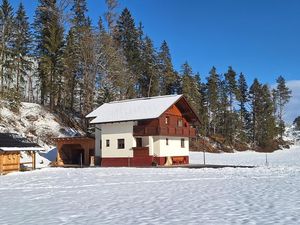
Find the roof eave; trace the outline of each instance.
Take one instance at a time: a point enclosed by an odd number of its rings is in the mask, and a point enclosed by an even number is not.
[[[45,151],[45,149],[40,147],[0,147],[0,151],[8,152],[13,151]]]
[[[101,124],[116,123],[129,122],[133,121],[132,122],[144,120],[156,119],[160,117],[159,116],[157,117],[148,118],[144,118],[140,119],[142,118],[127,120],[112,121],[100,122],[95,122],[91,121],[90,124]]]

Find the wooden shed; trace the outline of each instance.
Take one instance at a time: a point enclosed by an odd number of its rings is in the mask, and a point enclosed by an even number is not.
[[[95,142],[94,138],[86,137],[63,137],[61,138],[55,138],[53,139],[57,146],[57,166],[72,167],[92,166],[95,165],[94,157],[95,155]]]
[[[21,157],[21,153],[22,151],[26,151],[31,157],[32,161],[30,162],[26,162],[27,164],[31,164],[32,169],[35,169],[36,161],[36,151],[40,151],[45,150],[38,145],[29,141],[25,138],[21,137],[16,134],[10,133],[0,133],[0,175],[10,173],[8,172],[20,171],[21,167],[20,159]]]

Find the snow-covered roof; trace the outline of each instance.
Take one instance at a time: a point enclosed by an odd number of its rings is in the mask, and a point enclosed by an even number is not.
[[[15,133],[0,133],[0,151],[40,151],[45,150],[37,144],[29,141],[29,140],[23,137],[22,137]]]
[[[0,147],[0,151],[8,152],[17,151],[45,151],[45,149],[41,147]]]
[[[95,118],[91,122],[92,124],[103,123],[115,122],[128,121],[132,121],[146,119],[150,119],[157,118],[182,97],[182,95],[169,95],[165,96],[158,96],[154,97],[133,99],[120,101],[116,101],[104,104],[99,107],[87,115],[86,118]]]

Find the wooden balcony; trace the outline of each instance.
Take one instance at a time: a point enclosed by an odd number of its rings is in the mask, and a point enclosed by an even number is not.
[[[136,136],[170,136],[189,137],[195,137],[196,135],[196,131],[194,128],[186,127],[158,127],[140,126],[134,126],[133,129],[133,135]]]

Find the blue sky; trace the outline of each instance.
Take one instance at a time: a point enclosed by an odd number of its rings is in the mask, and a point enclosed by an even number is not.
[[[171,50],[174,66],[178,71],[185,61],[189,62],[195,72],[199,72],[203,80],[212,66],[215,66],[220,73],[226,72],[228,66],[232,66],[237,72],[243,72],[250,84],[256,76],[262,82],[272,85],[278,76],[282,75],[288,80],[300,80],[300,1],[296,0],[182,0],[120,0],[120,11],[127,6],[135,19],[136,23],[142,21],[145,33],[153,39],[155,46],[159,47],[163,40],[167,41]],[[96,24],[99,16],[104,14],[105,9],[104,0],[88,0],[89,14]],[[32,18],[37,0],[22,0],[31,19]],[[14,6],[19,4],[20,0],[10,0]]]

